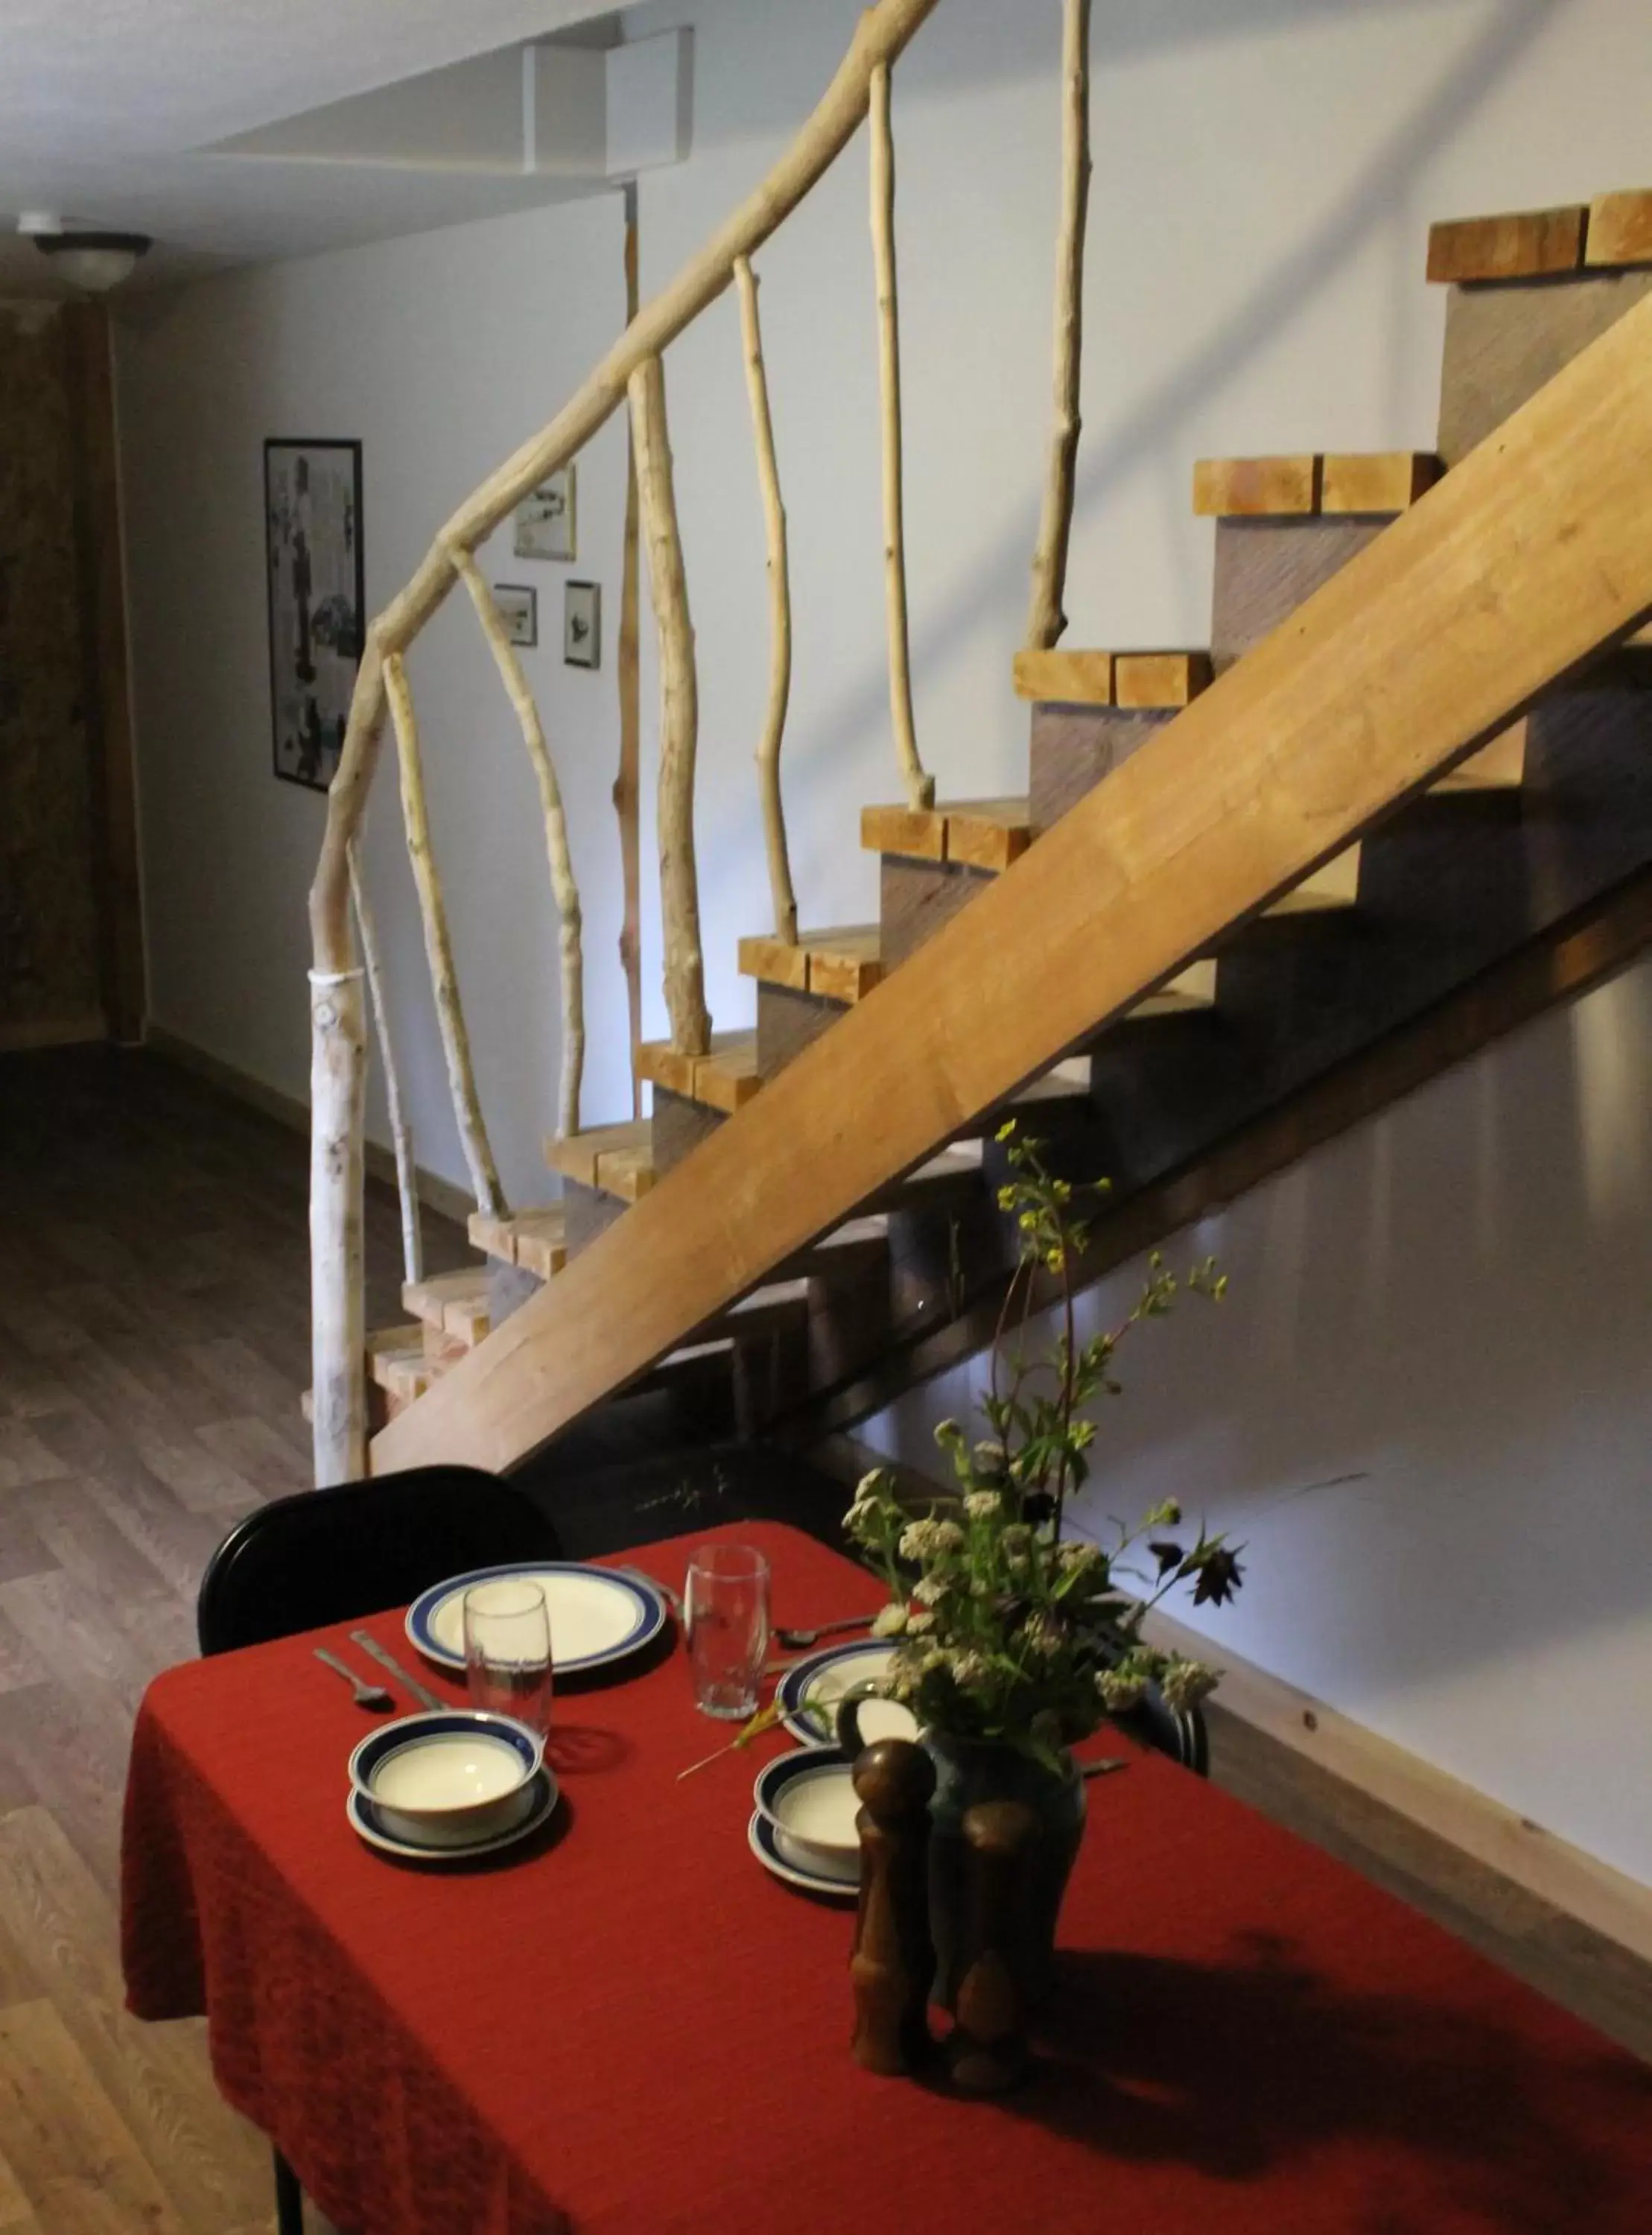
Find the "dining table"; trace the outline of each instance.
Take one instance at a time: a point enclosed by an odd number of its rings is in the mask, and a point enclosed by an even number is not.
[[[1058,1970],[1022,2085],[989,2101],[953,2095],[941,2077],[875,2077],[851,2057],[852,1904],[813,1897],[766,1873],[747,1845],[754,1772],[793,1740],[775,1729],[682,1777],[734,1731],[697,1712],[683,1655],[667,1642],[597,1681],[558,1688],[548,1748],[561,1799],[545,1827],[516,1849],[455,1865],[402,1863],[367,1846],[346,1820],[346,1758],[370,1720],[313,1655],[318,1643],[356,1660],[344,1625],[173,1668],[148,1687],[133,1737],[122,1852],[122,1956],[130,2009],[155,2022],[204,2014],[218,2087],[286,2156],[316,2204],[355,2235],[927,2235],[927,2231],[1127,2231],[1133,2235],[1646,2235],[1652,2227],[1652,2070],[1426,1917],[1192,1772],[1105,1731],[1095,1745],[1126,1766],[1087,1785],[1089,1819],[1062,1912]],[[781,1523],[744,1523],[615,1556],[673,1586],[708,1537],[755,1544],[771,1562],[774,1620],[804,1627],[874,1609],[883,1588],[839,1551]],[[365,1626],[409,1668],[418,1664],[396,1611]],[[463,1681],[420,1665],[435,1694],[458,1704]]]

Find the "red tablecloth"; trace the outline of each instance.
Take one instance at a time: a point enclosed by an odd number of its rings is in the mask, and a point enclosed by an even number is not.
[[[342,1684],[315,1665],[305,1637],[171,1670],[148,1689],[134,1736],[123,1851],[125,1959],[131,2008],[151,2019],[206,2011],[222,2092],[278,2141],[324,2211],[356,2235],[543,2235],[548,2230],[722,2235],[1125,2229],[1155,2235],[1454,2235],[1470,2230],[1642,2234],[1652,2228],[1652,2073],[1395,1901],[1188,1773],[1147,1755],[1090,1788],[1091,1823],[1064,1913],[1064,1996],[1035,2081],[1002,2104],[968,2104],[859,2072],[848,2057],[850,1913],[806,1899],[763,1874],[745,1846],[754,1759],[740,1754],[679,1785],[675,1773],[715,1743],[676,1655],[634,1679],[559,1699],[553,1753],[565,1793],[560,1826],[517,1860],[454,1872],[397,1865],[365,1849],[345,1823],[343,1757],[365,1725]],[[754,1524],[735,1532],[771,1553],[779,1620],[806,1624],[866,1603],[865,1577],[794,1530]],[[638,1556],[676,1581],[688,1539]],[[402,1648],[397,1616],[369,1626]]]

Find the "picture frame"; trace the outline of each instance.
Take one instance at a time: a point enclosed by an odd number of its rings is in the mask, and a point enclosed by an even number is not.
[[[278,779],[325,793],[339,764],[360,659],[365,603],[362,520],[362,447],[359,439],[272,437],[264,442],[264,504],[273,771]]]
[[[565,588],[564,661],[568,665],[595,670],[601,665],[601,585],[588,581],[569,581]]]
[[[493,597],[506,626],[508,642],[519,648],[535,648],[539,644],[537,590],[532,586],[500,583],[493,586]]]
[[[519,559],[570,562],[577,559],[577,467],[571,463],[550,475],[518,504],[514,515],[514,555]]]

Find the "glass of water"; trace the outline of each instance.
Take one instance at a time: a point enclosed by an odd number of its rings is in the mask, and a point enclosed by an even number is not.
[[[513,1717],[544,1736],[549,1731],[552,1710],[553,1668],[548,1610],[542,1586],[522,1578],[500,1577],[468,1588],[463,1598],[463,1628],[468,1694],[473,1707]]]
[[[689,1566],[685,1590],[684,1627],[697,1707],[716,1718],[743,1720],[756,1712],[762,1674],[768,1650],[770,1570],[765,1556],[747,1545],[722,1544],[700,1547]]]

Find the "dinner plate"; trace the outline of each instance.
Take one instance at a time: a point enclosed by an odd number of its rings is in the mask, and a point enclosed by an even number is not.
[[[542,1767],[523,1793],[523,1812],[513,1822],[486,1838],[464,1845],[418,1843],[388,1828],[380,1808],[358,1790],[352,1789],[347,1805],[347,1817],[355,1832],[369,1846],[400,1858],[426,1862],[459,1864],[493,1854],[529,1837],[545,1824],[558,1806],[559,1789],[552,1772]]]
[[[859,1881],[826,1875],[810,1864],[806,1853],[801,1855],[786,1834],[758,1812],[753,1812],[748,1826],[748,1845],[759,1861],[774,1877],[803,1891],[835,1900],[853,1902],[859,1899]]]
[[[835,1742],[835,1728],[831,1716],[824,1727],[804,1716],[805,1704],[817,1702],[831,1710],[847,1690],[864,1681],[882,1678],[888,1668],[896,1648],[882,1640],[861,1640],[826,1648],[790,1667],[776,1689],[785,1728],[803,1744],[817,1746]],[[918,1725],[909,1709],[892,1701],[871,1700],[863,1707],[859,1720],[863,1738],[869,1743],[883,1738],[916,1739]]]
[[[465,1670],[462,1600],[471,1587],[504,1576],[537,1583],[545,1591],[555,1671],[558,1677],[610,1666],[643,1650],[656,1638],[668,1619],[664,1596],[644,1580],[595,1565],[541,1562],[513,1563],[470,1572],[438,1583],[413,1603],[404,1620],[408,1639],[426,1658],[455,1673]]]

